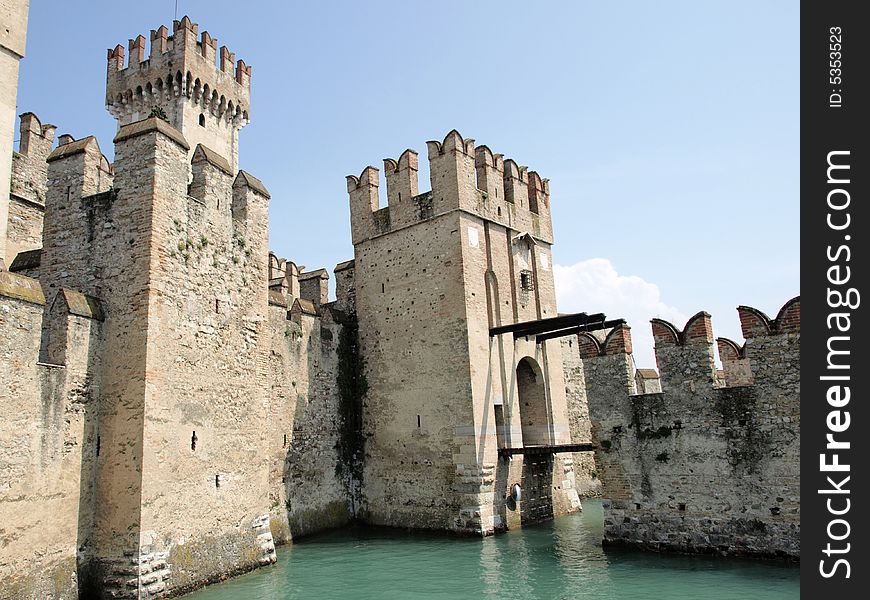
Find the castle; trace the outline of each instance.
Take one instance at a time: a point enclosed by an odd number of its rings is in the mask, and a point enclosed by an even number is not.
[[[249,120],[252,69],[186,17],[159,29],[108,51],[106,106],[119,123],[111,165],[94,137],[54,139],[56,129],[27,112],[20,116],[20,145],[11,162],[10,195],[3,197],[6,267],[0,277],[0,598],[154,598],[174,595],[275,561],[275,545],[356,519],[364,523],[485,535],[579,510],[581,497],[604,488],[606,541],[659,549],[796,557],[799,528],[797,473],[799,418],[799,300],[792,300],[774,320],[751,308],[740,308],[746,346],[720,339],[723,373],[714,368],[711,318],[701,312],[681,331],[666,322],[653,322],[661,386],[637,390],[628,325],[600,314],[559,315],[555,300],[548,180],[454,131],[427,144],[431,190],[419,192],[417,151],[409,150],[383,163],[388,205],[379,207],[380,170],[370,166],[347,178],[354,258],[335,267],[336,299],[329,302],[327,269],[307,270],[268,251],[268,188],[238,166],[238,132]],[[24,15],[17,31],[22,56],[26,3],[3,0],[3,14]]]

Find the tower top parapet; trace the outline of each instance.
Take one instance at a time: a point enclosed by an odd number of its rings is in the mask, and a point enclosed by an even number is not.
[[[378,168],[367,166],[359,176],[347,175],[347,188],[350,196],[352,235],[355,244],[428,219],[457,208],[518,232],[529,232],[538,240],[551,245],[553,240],[550,207],[550,188],[548,180],[511,159],[495,153],[485,145],[476,146],[473,139],[464,137],[455,129],[449,132],[442,141],[435,140],[427,142],[431,191],[421,193],[418,188],[418,152],[408,148],[396,159],[384,158],[387,206],[380,207],[378,191],[380,180]]]
[[[172,35],[165,25],[150,31],[150,51],[146,54],[146,37],[141,35],[129,40],[126,48],[120,44],[107,51],[106,109],[118,120],[119,127],[156,115],[163,116],[190,141],[193,149],[200,143],[227,159],[234,171],[237,167],[237,132],[249,122],[251,77],[252,69],[225,46],[218,48],[217,41],[206,30],[199,34],[199,26],[186,16],[173,22]]]

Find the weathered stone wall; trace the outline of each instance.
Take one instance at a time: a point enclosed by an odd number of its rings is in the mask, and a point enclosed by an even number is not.
[[[337,449],[340,435],[338,396],[338,348],[341,326],[331,318],[331,308],[326,308],[324,316],[300,314],[290,321],[285,303],[275,298],[269,308],[269,322],[272,340],[269,367],[271,389],[266,437],[270,463],[269,472],[269,507],[272,533],[276,543],[286,543],[298,537],[347,523],[351,518],[347,491],[338,476],[339,460]]]
[[[458,244],[451,240],[458,228],[458,216],[454,213],[437,218],[425,229],[408,228],[391,234],[390,239],[376,239],[355,248],[355,255],[360,342],[369,392],[365,404],[366,458],[363,478],[364,504],[360,516],[373,524],[428,528],[453,528],[461,507],[454,483],[457,476],[453,454],[459,452],[453,438],[460,423],[471,429],[470,385],[466,374],[469,370],[467,345],[464,328],[464,304],[460,286],[462,267]]]
[[[575,336],[561,337],[561,344],[568,411],[568,422],[572,443],[592,443],[592,436],[583,363],[580,358],[579,349]],[[594,455],[589,452],[578,452],[573,454],[573,464],[577,493],[580,498],[601,496],[601,483],[596,466]]]
[[[605,504],[605,543],[637,546],[645,549],[798,559],[800,532],[799,474],[800,394],[799,386],[800,304],[797,298],[786,304],[774,321],[753,308],[739,307],[753,385],[716,388],[710,316],[700,312],[680,331],[666,321],[652,321],[663,393],[632,395],[630,341],[627,337],[603,347],[586,335],[579,336],[596,452],[597,469],[603,481]]]
[[[328,272],[324,269],[319,269],[309,272],[303,272],[298,275],[299,291],[299,297],[313,302],[316,306],[320,306],[326,303],[328,298]]]
[[[43,223],[43,247],[40,263],[40,279],[49,297],[61,287],[67,287],[102,298],[100,290],[105,284],[102,279],[117,271],[117,265],[107,246],[114,237],[111,214],[114,194],[111,190],[113,175],[94,137],[90,136],[80,140],[70,141],[57,147],[48,157],[47,178],[46,211]]]
[[[39,362],[44,306],[43,293],[38,281],[7,272],[0,272],[0,401],[3,412],[0,427],[0,598],[45,598],[76,597],[78,574],[77,548],[92,526],[94,464],[98,450],[95,429],[95,412],[100,383],[102,312],[97,301],[66,289],[56,296],[48,313],[54,335],[50,364]]]
[[[19,63],[25,52],[29,4],[29,0],[0,0],[0,21],[3,25],[0,29],[0,80],[3,84],[0,88],[0,264],[9,265],[14,257],[7,250],[7,225],[9,214],[10,176],[12,165],[14,130],[19,70]]]
[[[12,261],[20,252],[42,248],[42,226],[44,211],[44,206],[12,195],[9,201],[9,206],[7,230],[8,234],[8,251]]]
[[[20,116],[20,132],[19,151],[13,154],[12,163],[11,193],[9,207],[7,236],[7,247],[10,265],[19,252],[42,248],[43,215],[47,190],[47,158],[51,152],[56,126],[48,124],[43,125],[33,113],[25,113]]]
[[[351,313],[356,313],[356,307],[355,266],[354,261],[352,260],[338,264],[334,270],[336,285],[336,304],[338,309]]]

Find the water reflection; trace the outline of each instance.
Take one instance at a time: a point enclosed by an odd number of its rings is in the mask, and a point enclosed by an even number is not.
[[[599,502],[585,502],[583,515],[567,517],[482,540],[381,530],[359,529],[328,533],[279,550],[279,564],[193,594],[186,600],[227,600],[248,599],[279,600],[349,598],[357,600],[422,598],[436,600],[483,598],[490,600],[540,599],[545,600],[578,599],[584,600],[681,599],[729,600],[739,598],[798,599],[798,569],[776,564],[602,550],[600,545],[602,516]]]

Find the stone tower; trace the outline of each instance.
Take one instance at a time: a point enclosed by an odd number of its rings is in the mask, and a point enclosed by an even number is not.
[[[536,174],[452,131],[442,142],[427,142],[432,191],[418,193],[418,154],[407,149],[398,160],[384,159],[388,206],[379,208],[379,172],[368,166],[359,177],[348,176],[360,344],[368,386],[365,409],[364,517],[374,523],[406,527],[447,529],[483,535],[578,508],[570,455],[499,458],[498,449],[570,443],[560,343],[557,339],[537,343],[534,336],[492,335],[491,328],[557,316],[551,260],[552,235],[548,183]],[[505,498],[515,482],[523,488],[518,504]]]
[[[119,127],[147,118],[155,108],[162,109],[169,121],[190,142],[190,157],[199,143],[228,160],[231,171],[236,172],[238,165],[238,131],[249,122],[251,69],[242,59],[235,64],[235,55],[224,46],[217,50],[217,40],[204,31],[198,40],[198,25],[186,17],[174,21],[172,36],[164,25],[150,32],[150,53],[146,58],[146,39],[142,34],[128,42],[129,58],[125,63],[125,48],[120,44],[108,51],[106,98],[107,109],[118,121]]]
[[[133,66],[108,75],[109,105],[121,124],[115,139],[115,161],[111,170],[94,137],[64,141],[48,157],[48,187],[40,279],[47,301],[40,358],[48,364],[65,364],[66,330],[55,326],[53,299],[69,289],[79,290],[100,306],[106,322],[92,359],[96,376],[89,380],[89,406],[95,416],[86,422],[87,466],[82,473],[78,551],[79,590],[83,596],[149,598],[192,588],[228,572],[240,572],[275,560],[266,504],[268,467],[262,445],[268,387],[265,369],[270,336],[267,327],[268,191],[257,178],[233,168],[237,130],[247,113],[248,70],[240,63],[239,83],[207,63],[200,50],[215,47],[206,33],[200,45],[193,37],[197,29],[187,18],[175,23],[175,36],[167,38],[163,27],[152,34],[153,50],[150,61],[142,61],[141,37],[132,42]],[[205,102],[206,94],[192,94],[199,87],[220,93],[218,102]],[[153,105],[163,108],[171,122],[148,116]],[[207,115],[204,128],[188,120],[202,110]],[[112,102],[113,90],[123,90],[121,102]],[[172,64],[173,75],[162,80]]]
[[[14,125],[18,84],[19,62],[24,55],[29,5],[29,0],[0,0],[0,80],[2,84],[0,88],[0,271],[14,259],[14,254],[7,254],[7,228],[10,187],[10,176],[12,165]]]

